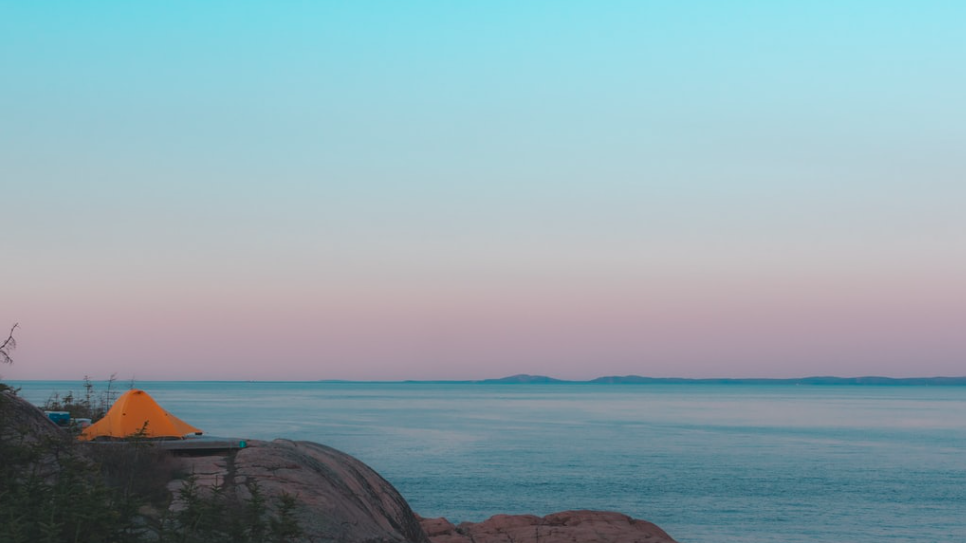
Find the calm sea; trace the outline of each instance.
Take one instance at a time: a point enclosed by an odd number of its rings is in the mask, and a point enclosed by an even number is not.
[[[415,511],[425,516],[477,521],[498,513],[532,513],[541,515],[565,509],[615,510],[657,523],[682,543],[927,542],[966,543],[966,387],[803,386],[783,385],[493,385],[392,383],[138,382],[169,411],[213,435],[263,439],[279,437],[317,441],[348,452],[372,466],[401,491]],[[78,382],[17,382],[26,398],[41,403],[53,391],[81,390]]]

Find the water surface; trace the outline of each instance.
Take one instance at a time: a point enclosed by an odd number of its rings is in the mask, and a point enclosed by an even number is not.
[[[548,513],[568,509],[616,510],[655,522],[684,543],[912,542],[966,542],[966,387],[734,385],[593,385],[589,384],[509,385],[393,383],[139,382],[166,409],[211,434],[262,439],[280,437],[318,441],[350,453],[372,466],[401,491],[413,508],[422,515],[476,521],[498,513]],[[82,390],[78,382],[18,382],[26,398],[40,403],[54,390]]]

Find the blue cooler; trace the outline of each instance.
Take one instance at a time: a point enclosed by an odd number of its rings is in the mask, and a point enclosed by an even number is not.
[[[65,411],[45,411],[46,414],[51,421],[58,426],[63,427],[68,427],[70,423],[70,413]]]

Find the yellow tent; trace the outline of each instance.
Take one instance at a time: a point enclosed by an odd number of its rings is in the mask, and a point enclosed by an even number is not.
[[[200,435],[202,431],[165,411],[145,391],[133,389],[121,395],[103,418],[85,429],[78,438],[82,440],[92,440],[103,437],[121,439],[137,434],[143,430],[143,437],[152,438],[181,438],[190,434]]]

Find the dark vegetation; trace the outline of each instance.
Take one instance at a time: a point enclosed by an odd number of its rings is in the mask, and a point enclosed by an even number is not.
[[[16,341],[13,334],[15,330],[20,326],[16,322],[11,328],[7,338],[0,346],[0,364],[12,364],[12,358],[9,353],[16,348]]]
[[[116,375],[112,375],[107,381],[104,390],[98,391],[89,377],[85,375],[83,383],[84,391],[79,394],[69,391],[63,394],[55,392],[47,400],[43,408],[46,411],[56,411],[69,412],[71,419],[88,419],[96,421],[104,417],[119,395],[119,390],[116,384]],[[130,388],[134,388],[132,383]]]
[[[256,483],[245,484],[244,492],[234,492],[226,484],[204,488],[188,477],[176,493],[168,491],[168,483],[181,475],[179,459],[139,435],[122,443],[94,444],[77,442],[72,432],[55,427],[39,410],[17,396],[16,390],[0,382],[0,542],[7,543],[230,543],[279,543],[295,540],[303,534],[295,518],[296,498],[286,494],[272,500],[262,494]],[[115,397],[112,377],[105,392],[97,392],[87,379],[84,394],[53,395],[46,407],[71,412],[72,416],[95,419],[103,417]],[[0,347],[0,363],[11,364],[16,324]]]

